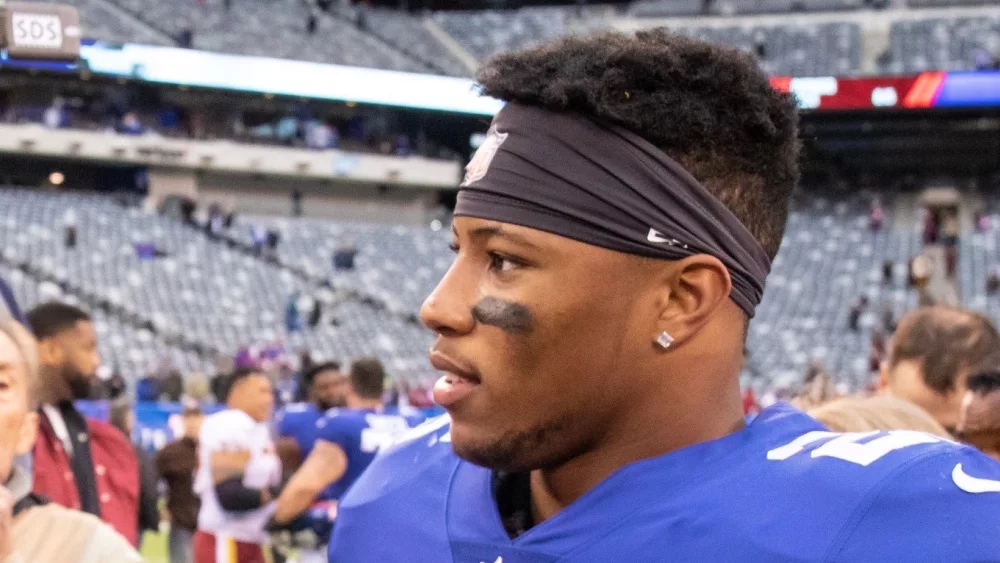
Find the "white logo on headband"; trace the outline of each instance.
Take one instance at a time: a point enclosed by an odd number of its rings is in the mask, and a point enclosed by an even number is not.
[[[467,186],[485,177],[491,163],[502,143],[507,139],[509,133],[499,133],[494,125],[489,131],[486,138],[466,167],[466,173],[461,186]]]
[[[662,244],[664,243],[670,246],[680,245],[682,248],[687,249],[689,245],[680,243],[677,239],[664,237],[657,229],[650,228],[647,236],[647,240],[653,243]]]

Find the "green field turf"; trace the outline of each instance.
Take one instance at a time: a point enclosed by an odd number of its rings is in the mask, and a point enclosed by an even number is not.
[[[169,563],[168,559],[167,540],[167,532],[158,533],[146,532],[143,539],[141,554],[149,563]]]

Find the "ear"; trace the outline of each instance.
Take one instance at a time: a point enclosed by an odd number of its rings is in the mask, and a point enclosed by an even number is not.
[[[57,366],[63,364],[63,351],[61,346],[56,342],[54,338],[47,338],[39,342],[38,348],[39,360],[42,365]]]
[[[658,326],[658,330],[667,332],[672,338],[675,346],[679,345],[699,332],[728,299],[732,288],[732,282],[727,268],[715,257],[703,254],[698,254],[673,263],[670,269],[671,273],[663,278],[664,290]],[[654,340],[659,334],[649,336]]]
[[[31,451],[35,443],[38,430],[38,415],[35,411],[27,412],[19,430],[15,453],[18,455],[22,455]]]

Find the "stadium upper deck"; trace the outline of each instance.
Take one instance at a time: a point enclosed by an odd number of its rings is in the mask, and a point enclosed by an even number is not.
[[[995,0],[850,0],[641,0],[628,6],[550,7],[502,11],[441,12],[423,16],[381,9],[337,8],[328,12],[300,0],[205,0],[72,0],[81,10],[86,35],[98,40],[186,46],[204,50],[322,62],[411,72],[469,76],[478,60],[503,50],[527,46],[563,35],[609,28],[629,29],[659,25],[754,52],[771,74],[798,76],[877,74],[941,70],[969,70],[996,66],[1000,53],[1000,3]]]

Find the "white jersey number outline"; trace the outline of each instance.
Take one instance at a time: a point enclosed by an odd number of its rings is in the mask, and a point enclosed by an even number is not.
[[[843,434],[825,431],[813,431],[800,436],[786,445],[770,450],[767,455],[768,460],[785,460],[805,450],[807,446],[824,439],[833,438],[811,452],[811,458],[832,457],[863,466],[868,466],[893,451],[917,445],[941,442],[940,438],[920,432],[899,430],[887,432],[882,436],[864,443],[857,442],[880,433],[880,432],[847,433]]]

